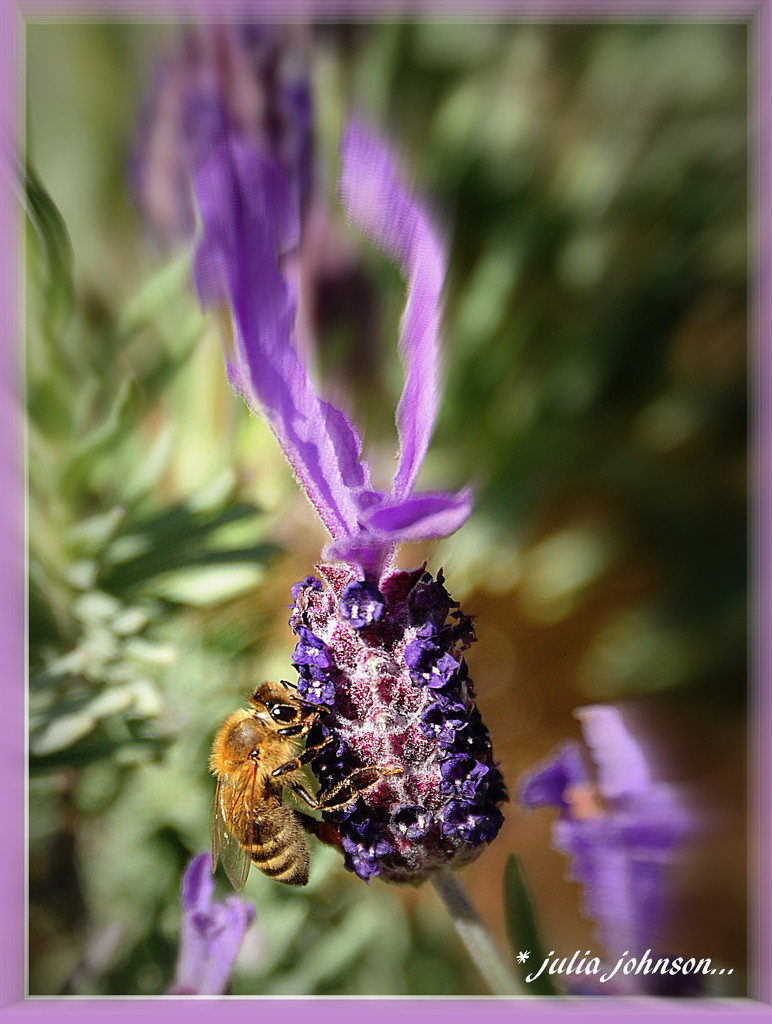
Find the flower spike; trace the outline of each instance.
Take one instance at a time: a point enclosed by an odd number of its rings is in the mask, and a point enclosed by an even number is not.
[[[196,181],[203,230],[194,273],[202,302],[227,300],[232,310],[235,340],[227,376],[253,409],[265,416],[332,539],[316,572],[294,586],[291,626],[298,639],[291,661],[298,671],[298,695],[325,710],[306,738],[309,747],[321,750],[313,765],[324,793],[345,793],[348,780],[368,765],[383,769],[380,780],[323,815],[339,834],[348,867],[366,881],[376,874],[393,881],[414,883],[473,860],[501,829],[506,789],[476,704],[463,653],[475,637],[472,624],[448,595],[441,570],[434,578],[422,566],[411,572],[393,570],[391,557],[398,542],[446,536],[460,526],[471,511],[471,493],[417,492],[413,489],[428,447],[438,408],[439,330],[446,257],[422,205],[400,180],[388,148],[356,121],[343,138],[340,192],[349,219],[398,264],[409,285],[399,341],[406,381],[396,414],[399,443],[397,467],[390,493],[373,490],[359,435],[342,411],[319,397],[294,342],[296,299],[290,268],[299,223],[278,164],[231,138],[199,172]]]

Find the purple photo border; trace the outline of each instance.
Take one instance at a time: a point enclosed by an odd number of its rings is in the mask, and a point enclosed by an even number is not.
[[[0,306],[3,326],[0,413],[2,512],[0,531],[0,627],[2,631],[4,743],[0,774],[6,830],[0,853],[2,944],[0,948],[0,1015],[29,1022],[53,1015],[105,1018],[136,1016],[151,1022],[214,1020],[227,1011],[221,1000],[204,998],[25,1000],[25,691],[24,432],[21,410],[23,353],[23,298],[20,268],[21,220],[11,172],[4,158],[19,143],[23,94],[25,22],[94,20],[165,21],[195,16],[242,17],[258,11],[277,20],[295,17],[370,19],[424,15],[471,20],[733,20],[749,23],[751,120],[753,153],[751,254],[753,269],[753,384],[756,482],[754,526],[754,699],[752,715],[751,805],[754,828],[752,891],[751,977],[755,998],[735,1001],[596,1000],[286,999],[274,1002],[227,998],[229,1012],[280,1014],[291,1021],[311,1015],[322,1024],[368,1017],[368,1024],[385,1024],[395,1014],[450,1024],[479,1015],[490,1021],[510,1021],[518,1015],[583,1022],[610,1015],[706,1018],[713,1021],[772,1018],[772,813],[769,782],[772,766],[772,699],[770,692],[772,598],[772,549],[769,526],[772,515],[772,294],[770,275],[772,224],[772,11],[767,0],[478,0],[424,0],[402,3],[392,0],[220,0],[0,0],[0,249]]]

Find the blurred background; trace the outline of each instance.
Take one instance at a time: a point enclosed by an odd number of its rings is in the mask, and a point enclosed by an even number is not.
[[[611,701],[629,710],[656,773],[686,797],[703,825],[678,862],[663,949],[734,968],[726,992],[744,994],[746,956],[747,384],[748,74],[746,25],[727,23],[415,23],[321,25],[292,30],[290,68],[313,100],[304,315],[324,386],[350,409],[386,481],[394,448],[393,412],[402,382],[395,341],[404,291],[396,271],[346,227],[334,195],[339,130],[354,107],[391,135],[447,232],[451,255],[445,331],[446,386],[440,420],[422,477],[424,487],[476,486],[476,511],[457,535],[430,547],[404,547],[400,564],[443,566],[451,593],[475,617],[478,639],[467,660],[510,789],[561,740],[580,736],[575,707]],[[256,680],[288,677],[294,640],[287,625],[290,585],[311,571],[325,538],[269,432],[226,387],[216,323],[201,316],[190,281],[190,244],[158,216],[179,196],[173,116],[151,156],[145,146],[149,99],[179,26],[29,23],[26,30],[28,199],[26,384],[29,414],[29,953],[31,994],[154,994],[171,984],[180,927],[180,874],[190,855],[206,848],[213,782],[205,767],[214,730]],[[317,847],[309,888],[294,892],[253,871],[243,895],[258,908],[232,980],[234,993],[459,995],[485,993],[433,891],[364,884],[344,870],[335,852]],[[550,847],[551,811],[524,813],[512,802],[500,837],[462,875],[474,903],[507,956],[500,880],[509,853],[521,854],[547,951],[600,950],[563,857]],[[136,161],[150,158],[160,206],[137,191]]]

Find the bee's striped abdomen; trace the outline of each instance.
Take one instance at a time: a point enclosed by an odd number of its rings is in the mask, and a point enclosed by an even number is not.
[[[309,851],[305,836],[292,811],[282,807],[280,812],[273,811],[270,815],[259,815],[255,818],[251,845],[249,850],[252,861],[263,873],[276,880],[291,885],[307,885],[309,873]]]

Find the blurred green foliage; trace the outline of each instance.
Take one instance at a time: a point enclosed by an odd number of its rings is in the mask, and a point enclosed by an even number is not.
[[[439,544],[434,561],[453,565],[452,591],[502,594],[502,631],[518,617],[549,629],[601,603],[573,678],[564,680],[572,701],[663,690],[724,709],[742,701],[746,675],[747,27],[731,23],[447,23],[423,22],[317,26],[314,73],[320,179],[332,205],[338,130],[352,105],[392,132],[452,240],[446,323],[446,391],[436,438],[424,471],[425,486],[477,485],[476,514],[457,536]],[[172,27],[90,24],[28,27],[27,331],[30,713],[30,983],[32,993],[142,994],[163,991],[173,974],[179,918],[178,885],[188,855],[206,846],[212,783],[205,770],[211,734],[254,679],[288,673],[292,643],[282,622],[294,565],[280,547],[311,518],[265,429],[227,395],[217,350],[189,286],[188,254],[152,254],[127,196],[126,165],[141,94]],[[292,893],[253,872],[245,894],[259,909],[233,979],[233,992],[277,994],[473,994],[482,990],[429,893],[399,895],[377,882],[366,890],[327,849],[318,849],[308,890]],[[376,447],[393,443],[391,416],[402,378],[394,350],[403,293],[396,272],[363,243],[360,260],[379,303],[367,351],[351,348],[343,303],[319,340],[321,363]],[[616,581],[629,570],[645,580],[619,601]],[[305,524],[295,542],[306,551]]]

